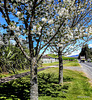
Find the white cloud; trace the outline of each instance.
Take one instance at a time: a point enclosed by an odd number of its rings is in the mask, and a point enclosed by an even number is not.
[[[92,44],[89,44],[89,47],[92,47]]]
[[[80,50],[72,52],[70,55],[66,55],[68,56],[79,55],[80,51]]]

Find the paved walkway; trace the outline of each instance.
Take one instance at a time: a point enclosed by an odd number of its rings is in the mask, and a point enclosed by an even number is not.
[[[0,83],[4,83],[12,80],[26,76],[30,74],[30,72],[26,72],[24,73],[18,74],[7,77],[3,78],[0,78]],[[64,67],[64,69],[74,70],[83,72],[83,71],[82,67]],[[52,66],[49,66],[44,68],[38,69],[38,72],[52,67],[59,67],[56,65]]]
[[[24,72],[26,73],[22,73],[14,75],[8,77],[0,78],[0,83],[4,83],[12,80],[26,76],[30,74],[30,72]],[[53,66],[49,66],[44,68],[38,69],[38,72],[52,67]]]

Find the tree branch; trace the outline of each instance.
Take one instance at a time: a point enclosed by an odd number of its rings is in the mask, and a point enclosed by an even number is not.
[[[75,26],[84,18],[86,17],[84,16],[88,16],[87,15],[91,10],[90,11],[84,14],[84,15],[83,17],[81,13],[81,15],[77,22],[76,22],[74,26]]]
[[[26,53],[23,48],[17,37],[15,37],[14,40],[15,40],[17,44],[20,48],[22,52],[26,58],[26,59],[30,60],[30,58]]]
[[[7,7],[6,6],[6,0],[4,0],[4,6],[7,18],[8,24],[10,23],[10,20]]]
[[[38,55],[38,47],[41,40],[42,35],[42,31],[45,24],[42,26],[41,33],[41,35],[40,35],[38,40],[37,43],[35,56]]]
[[[46,44],[42,46],[40,50],[50,43],[52,41],[59,31],[59,30],[63,24],[63,23],[65,20],[60,24],[60,26],[56,32],[52,37]]]
[[[6,7],[6,0],[4,0],[4,6],[6,14],[6,16],[2,9],[1,7],[0,10],[1,14],[2,13],[4,17],[7,17],[7,20],[6,21],[9,26],[10,24],[10,19],[8,13],[8,11]],[[25,57],[29,60],[30,60],[30,57],[27,55],[19,41],[17,37],[14,38],[16,42],[20,48]],[[14,31],[11,30],[11,34],[15,35],[14,34]]]
[[[40,5],[41,4],[43,0],[41,0],[37,5],[36,3],[36,7]]]
[[[48,44],[47,46],[42,53],[38,59],[37,62],[40,60],[44,53],[47,49],[49,46]]]

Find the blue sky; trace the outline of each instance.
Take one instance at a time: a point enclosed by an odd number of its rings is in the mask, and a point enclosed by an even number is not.
[[[73,52],[69,55],[67,56],[75,55],[79,54],[81,50],[81,48],[79,48],[78,51],[75,51]],[[1,12],[0,14],[0,23],[2,24],[6,24],[6,22],[4,18],[2,18]],[[92,47],[92,40],[91,40],[86,44],[88,44],[91,49]],[[47,50],[46,50],[45,54],[51,53],[49,49]],[[4,30],[1,30],[2,33]],[[24,36],[23,38],[25,38]],[[13,40],[12,42],[14,42]]]
[[[81,52],[81,48],[79,48],[78,51],[75,51],[73,52],[69,55],[67,56],[77,55]],[[91,40],[87,43],[89,48],[92,48],[92,40]]]

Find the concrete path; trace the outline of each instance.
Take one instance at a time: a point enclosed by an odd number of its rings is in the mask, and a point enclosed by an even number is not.
[[[30,74],[30,72],[24,72],[26,73],[22,73],[14,75],[8,77],[0,78],[0,83],[4,83],[18,78],[24,77]],[[49,66],[44,68],[38,69],[38,72],[49,68],[53,67],[55,66]]]
[[[7,77],[3,78],[0,78],[0,83],[4,83],[12,80],[26,76],[30,74],[30,72],[26,72],[24,73],[18,74]],[[74,70],[83,72],[87,74],[85,70],[84,72],[84,67],[83,66],[79,67],[74,67],[70,66],[72,67],[64,67],[64,69]],[[44,68],[38,69],[38,72],[52,67],[58,67],[58,65],[53,65],[55,66],[49,66]],[[87,76],[87,75],[86,74],[86,76]],[[89,78],[89,77],[88,76],[88,78]]]

